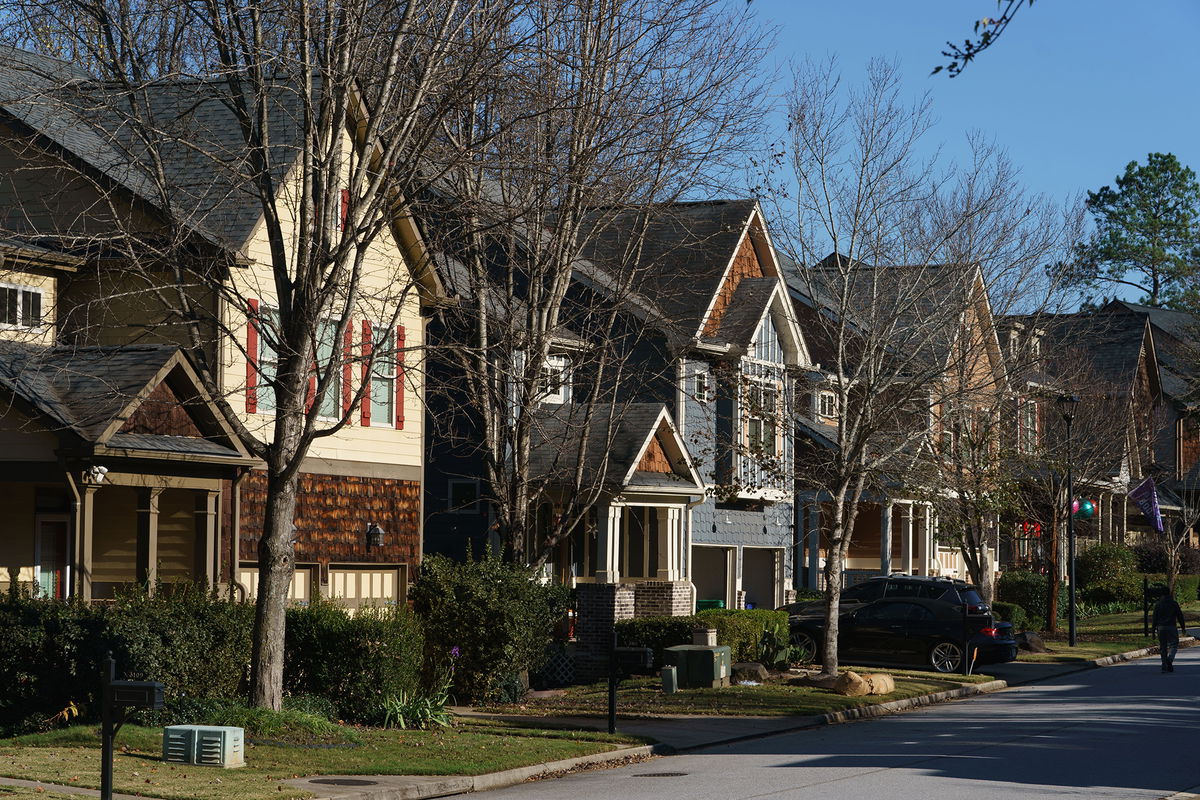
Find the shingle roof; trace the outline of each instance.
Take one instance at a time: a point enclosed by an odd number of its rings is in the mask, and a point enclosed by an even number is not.
[[[69,348],[41,348],[9,342],[0,344],[0,383],[48,418],[56,429],[70,431],[86,441],[95,442],[158,373],[179,348],[166,345],[135,345]]]
[[[591,407],[592,421],[585,445],[582,449],[584,482],[600,481],[616,487],[634,467],[642,446],[651,434],[664,406],[653,403],[632,403],[623,405],[595,404]],[[583,422],[587,407],[569,404],[539,411],[532,427],[530,473],[535,479],[556,482],[563,476],[568,482],[579,464]],[[690,481],[667,475],[652,480],[639,470],[630,484],[641,484],[643,479],[654,485],[691,486]]]
[[[746,199],[663,204],[647,209],[620,211],[599,209],[589,214],[583,257],[618,275],[631,263],[638,272],[635,289],[661,307],[667,317],[689,335],[699,330],[703,316],[720,286],[721,280],[755,206],[755,201]]]
[[[748,347],[778,285],[776,278],[745,278],[740,281],[727,308],[721,318],[720,324],[713,338],[736,345],[742,348]]]
[[[110,448],[181,454],[190,454],[233,457],[240,457],[239,453],[234,449],[210,440],[192,437],[152,434],[132,434],[118,433],[111,436],[106,445]]]
[[[263,212],[247,163],[247,150],[224,80],[171,80],[139,86],[138,97],[147,101],[144,118],[140,107],[136,125],[116,87],[91,79],[86,73],[62,61],[7,47],[0,49],[0,110],[52,141],[77,158],[158,209],[168,210],[177,222],[224,247],[236,249],[244,245]],[[277,186],[302,147],[300,119],[302,104],[299,94],[282,82],[267,91],[267,112],[273,178]],[[161,153],[165,185],[154,179],[155,170],[148,158],[142,133],[149,131]]]

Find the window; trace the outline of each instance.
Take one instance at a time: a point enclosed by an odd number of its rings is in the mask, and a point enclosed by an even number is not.
[[[570,402],[570,360],[564,355],[550,354],[542,366],[541,374],[542,392],[541,401],[545,403],[562,404]]]
[[[1036,401],[1030,398],[1020,400],[1018,438],[1020,451],[1024,453],[1032,453],[1038,448],[1038,406]]]
[[[706,403],[712,399],[711,386],[711,378],[708,372],[704,371],[699,371],[694,376],[694,397],[697,402]]]
[[[817,397],[817,411],[819,416],[830,419],[836,419],[838,415],[838,397],[834,392],[826,391],[820,391]]]
[[[338,331],[338,324],[336,320],[324,320],[318,325],[314,371],[314,387],[317,379],[317,373],[323,374],[329,371],[329,380],[317,407],[320,416],[330,418],[340,418],[342,411],[342,396],[341,392],[343,349],[339,344]]]
[[[258,377],[258,384],[256,392],[257,410],[261,412],[274,411],[277,406],[274,382],[279,369],[279,355],[271,343],[271,339],[279,334],[279,317],[278,310],[273,308],[262,308],[260,312],[261,321],[258,333],[257,373]]]
[[[22,286],[0,286],[0,326],[31,329],[40,327],[42,323],[42,301],[43,293],[39,290]]]
[[[451,479],[448,483],[448,511],[452,513],[477,513],[479,509],[479,484],[478,480],[458,479]]]
[[[388,330],[381,340],[375,342],[376,352],[370,380],[370,414],[369,418],[371,426],[385,426],[394,424],[394,418],[396,394],[396,382],[398,378],[397,365],[401,356],[396,351],[396,339],[394,330]]]
[[[771,456],[778,455],[777,439],[778,389],[774,384],[758,381],[750,381],[747,386],[746,429],[746,446],[752,450]]]

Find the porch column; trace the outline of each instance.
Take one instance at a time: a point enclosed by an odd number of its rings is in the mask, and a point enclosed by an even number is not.
[[[913,503],[909,502],[901,505],[900,533],[901,537],[901,570],[907,574],[913,574]]]
[[[820,518],[820,505],[815,502],[809,502],[807,510],[807,539],[808,543],[807,588],[812,589],[819,589],[819,583]]]
[[[921,511],[921,521],[918,542],[918,560],[922,575],[933,575],[934,571],[931,565],[936,556],[933,552],[932,541],[932,518],[933,514],[931,506],[923,503],[920,507]]]
[[[216,570],[216,557],[218,541],[218,508],[219,492],[215,490],[200,490],[195,493],[195,551],[193,570],[193,579],[198,583],[202,581],[206,588],[215,585],[217,575]]]
[[[596,580],[600,583],[618,583],[620,575],[620,551],[621,529],[623,506],[610,505],[607,510],[607,515],[600,518],[597,534],[598,542],[599,568],[596,572]]]
[[[99,485],[82,485],[80,493],[80,499],[77,520],[75,561],[78,578],[78,595],[85,602],[90,602],[93,598],[93,561],[95,493],[99,489]]]
[[[660,580],[673,581],[680,580],[681,574],[683,533],[682,522],[682,509],[668,506],[656,508],[658,531],[658,549],[660,562],[657,566],[656,578]]]
[[[137,492],[136,527],[137,531],[135,570],[136,581],[147,589],[148,593],[153,594],[157,583],[158,545],[158,524],[160,488],[139,488]]]
[[[880,523],[881,542],[880,561],[880,570],[883,575],[888,575],[891,571],[892,549],[892,523],[893,503],[890,499],[882,503]]]

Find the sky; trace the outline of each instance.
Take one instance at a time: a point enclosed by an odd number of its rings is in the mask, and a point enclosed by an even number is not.
[[[996,139],[1018,166],[1028,189],[1060,200],[1113,183],[1129,161],[1144,162],[1149,152],[1173,152],[1182,163],[1200,171],[1200,64],[1195,47],[1200,28],[1200,0],[1039,0],[1022,9],[1002,37],[955,78],[929,74],[934,66],[948,61],[940,55],[947,39],[960,42],[971,34],[974,20],[999,13],[995,0],[753,0],[750,10],[761,22],[780,28],[772,64],[786,77],[789,62],[835,55],[846,79],[860,82],[868,59],[879,56],[899,61],[907,90],[914,98],[928,90],[937,122],[929,136],[930,153],[940,143],[947,157],[965,156],[965,132],[976,129]]]

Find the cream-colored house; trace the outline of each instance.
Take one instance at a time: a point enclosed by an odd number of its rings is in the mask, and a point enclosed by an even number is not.
[[[0,303],[16,322],[0,322],[0,339],[8,339],[0,365],[0,388],[8,400],[0,414],[0,490],[21,510],[0,523],[0,580],[14,579],[56,594],[103,598],[125,584],[181,579],[231,583],[252,597],[257,583],[257,543],[266,503],[266,478],[252,442],[273,437],[278,295],[261,199],[245,183],[237,122],[215,88],[200,82],[162,84],[147,91],[161,140],[161,178],[130,147],[119,121],[78,113],[59,99],[63,84],[74,83],[71,95],[101,106],[103,90],[70,65],[19,51],[3,51],[0,58]],[[421,508],[424,425],[420,354],[426,331],[421,309],[439,296],[414,225],[400,218],[360,248],[361,279],[350,297],[335,297],[315,332],[317,359],[311,380],[317,427],[334,431],[315,440],[302,467],[293,598],[303,602],[319,592],[353,606],[399,602],[421,557]],[[272,107],[277,203],[292,259],[297,243],[297,160],[303,146],[287,92]],[[344,190],[342,231],[350,201]]]

